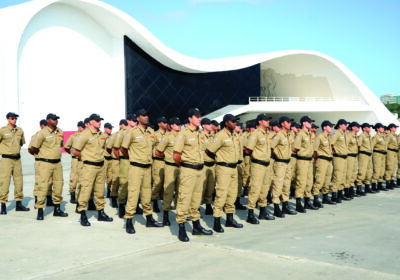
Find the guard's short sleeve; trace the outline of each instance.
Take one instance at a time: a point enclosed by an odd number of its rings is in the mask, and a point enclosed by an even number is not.
[[[112,149],[114,145],[114,141],[116,137],[116,135],[111,135],[109,141],[107,143],[106,148],[108,149]]]
[[[82,133],[77,137],[73,143],[73,148],[77,150],[82,151],[82,150],[88,141],[88,135],[87,137],[86,133]]]
[[[182,153],[184,146],[186,138],[184,132],[185,131],[183,131],[179,133],[173,149],[175,152]]]
[[[120,148],[124,137],[124,133],[120,132],[122,133],[118,133],[114,141],[114,147],[116,148]]]
[[[74,138],[75,138],[72,134],[68,139],[64,147],[64,148],[69,149],[72,147],[72,143]]]
[[[218,135],[218,133],[214,138],[212,142],[207,149],[211,152],[213,153],[217,153],[216,152],[224,143],[222,135]]]
[[[44,140],[44,138],[43,133],[40,132],[38,133],[34,136],[33,144],[32,142],[32,147],[34,147],[40,149],[41,146]]]
[[[161,140],[157,148],[158,151],[163,152],[164,152],[167,147],[170,140],[170,136],[168,135],[166,136],[164,136]]]
[[[128,149],[132,141],[133,133],[134,132],[130,132],[126,133],[124,137],[119,137],[122,138],[120,142],[121,142],[119,146],[124,148],[127,149]]]
[[[256,145],[258,136],[256,132],[252,132],[254,133],[251,133],[248,139],[246,147],[247,148],[251,150],[255,150],[254,149]]]
[[[21,139],[21,144],[20,142],[21,146],[25,144],[26,142],[25,141],[24,132],[20,133],[22,134]]]
[[[294,140],[293,144],[293,148],[297,150],[300,150],[301,146],[301,139],[300,135],[297,135]]]
[[[271,148],[274,149],[280,142],[280,137],[277,135],[276,135],[272,138],[271,143]]]

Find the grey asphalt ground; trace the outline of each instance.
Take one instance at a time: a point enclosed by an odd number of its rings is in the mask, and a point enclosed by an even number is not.
[[[244,224],[244,229],[225,228],[225,233],[205,237],[191,236],[191,223],[187,224],[190,243],[179,242],[177,238],[177,225],[174,221],[171,227],[159,228],[146,228],[144,216],[137,216],[135,220],[136,235],[125,234],[124,221],[118,218],[116,210],[107,205],[106,212],[115,219],[112,223],[97,222],[97,211],[88,212],[92,226],[87,228],[80,226],[78,215],[74,213],[75,205],[69,204],[68,185],[70,156],[63,156],[64,172],[64,207],[69,214],[67,218],[52,217],[53,206],[45,209],[45,221],[36,221],[32,192],[34,179],[33,158],[23,151],[24,189],[25,196],[24,203],[31,208],[31,212],[15,212],[15,203],[13,199],[13,186],[11,186],[10,201],[7,205],[8,214],[0,217],[0,279],[136,279],[141,276],[150,279],[306,279],[400,279],[400,189],[360,198],[334,206],[326,206],[322,209],[271,221],[262,221],[260,225],[250,225],[245,222],[247,211],[238,211],[236,218]],[[203,216],[202,225],[212,227],[213,217]],[[161,222],[161,213],[153,215]]]

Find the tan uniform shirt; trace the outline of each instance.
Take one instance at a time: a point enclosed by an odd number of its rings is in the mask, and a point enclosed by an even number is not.
[[[237,137],[232,133],[225,128],[218,133],[214,138],[213,142],[208,148],[209,151],[216,154],[215,158],[216,162],[233,163],[237,163],[239,159],[238,154],[238,149],[235,143],[236,140],[239,141]]]
[[[394,133],[390,132],[387,136],[386,138],[387,146],[388,149],[393,149],[397,151],[399,148],[397,137],[398,136]]]
[[[165,157],[164,156],[165,161],[172,163],[175,163],[173,157],[173,149],[176,142],[176,140],[178,136],[178,132],[172,131],[170,132],[168,132],[161,141],[157,149],[158,151],[163,152]]]
[[[160,129],[158,130],[154,133],[154,137],[153,141],[154,139],[153,146],[154,146],[153,153],[153,157],[159,157],[155,155],[155,150],[157,150],[159,145],[160,145],[162,139],[165,137],[166,133],[161,131]]]
[[[116,158],[116,157],[113,151],[115,141],[117,137],[119,131],[114,133],[108,138],[108,141],[106,143],[106,149],[110,149],[112,151],[111,154],[112,158]]]
[[[336,130],[333,135],[332,138],[332,143],[334,150],[333,154],[343,155],[347,155],[348,153],[347,144],[344,132],[340,130]]]
[[[105,142],[106,138],[105,134],[100,131],[96,132],[93,128],[90,127],[82,132],[76,139],[73,144],[73,148],[77,150],[81,151],[81,157],[82,161],[100,162],[104,161],[104,156]]]
[[[373,150],[382,151],[387,151],[387,144],[385,139],[385,135],[380,133],[377,133],[373,138],[372,140]]]
[[[108,135],[104,133],[106,139],[105,140],[104,156],[108,156],[106,157],[112,156],[107,152],[106,148],[109,141],[110,143],[111,137],[111,135]]]
[[[181,153],[181,161],[185,163],[197,165],[199,164],[203,164],[203,153],[201,149],[200,135],[201,135],[199,131],[193,129],[189,126],[185,127],[179,134],[176,142],[174,147],[174,151]]]
[[[0,130],[0,154],[9,155],[16,155],[20,153],[21,146],[25,144],[24,131],[19,127],[12,128],[8,125],[3,127]]]
[[[368,134],[363,132],[360,136],[359,135],[358,142],[359,150],[362,151],[370,153],[372,153],[372,137]]]
[[[65,145],[64,146],[65,149],[71,149],[74,141],[77,137],[78,136],[80,135],[80,132],[77,132],[73,134],[69,136],[69,137]]]
[[[285,132],[286,131],[280,130],[272,139],[271,146],[277,159],[290,159],[291,155],[291,145],[289,133]]]
[[[265,161],[270,161],[271,151],[270,143],[269,138],[267,132],[260,128],[257,128],[256,130],[251,133],[247,142],[247,146],[246,147],[251,150],[252,150],[251,158],[254,159]]]
[[[135,127],[130,129],[125,135],[121,146],[128,149],[129,155],[129,159],[131,162],[135,162],[143,164],[151,164],[152,162],[153,140],[154,136],[148,127],[145,129],[140,126]]]
[[[215,135],[210,133],[208,134],[207,134],[202,131],[200,132],[201,150],[204,151],[203,156],[204,161],[209,162],[214,162],[214,159],[210,158],[205,152],[205,151],[212,143],[215,136]]]
[[[120,148],[123,140],[127,133],[130,128],[126,127],[118,131],[116,137],[113,142],[115,148]],[[120,150],[119,152],[119,156],[123,156],[122,152]]]
[[[28,147],[29,149],[32,148],[32,143],[33,145],[34,140],[36,137],[36,135],[42,130],[37,131],[33,136],[32,136]],[[33,155],[35,156],[33,157],[38,158],[38,155],[36,154]]]
[[[325,134],[321,132],[321,133],[317,135],[314,145],[314,149],[317,153],[317,156],[333,157],[332,156],[331,138],[330,135],[325,135]]]
[[[313,152],[313,148],[311,140],[311,133],[303,129],[298,133],[297,134],[293,145],[293,149],[294,148],[298,150],[297,155],[301,157],[312,157]]]
[[[35,139],[32,144],[33,147],[40,149],[38,156],[39,158],[48,159],[61,159],[61,149],[64,144],[64,137],[63,132],[60,128],[56,128],[53,132],[47,125],[36,135]]]
[[[236,138],[234,142],[237,150],[238,155],[238,159],[239,161],[243,161],[243,136],[240,134],[234,133],[234,135]]]
[[[347,133],[345,137],[346,137],[346,141],[348,146],[348,153],[351,154],[358,154],[358,143],[356,135],[352,134],[354,133],[348,132],[350,133]]]

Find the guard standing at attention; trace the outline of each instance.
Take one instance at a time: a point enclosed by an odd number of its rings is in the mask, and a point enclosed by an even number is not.
[[[354,189],[357,172],[357,168],[358,164],[357,160],[358,152],[358,146],[357,135],[360,129],[360,125],[356,122],[351,122],[348,127],[349,131],[346,135],[346,141],[348,146],[347,165],[346,171],[345,188],[345,196],[350,198],[359,197],[359,195],[355,193]]]
[[[387,136],[387,154],[386,163],[385,174],[384,178],[386,181],[386,189],[389,186],[390,189],[397,188],[398,186],[394,181],[394,175],[397,164],[398,166],[397,158],[397,154],[399,150],[399,145],[397,139],[396,131],[398,126],[393,123],[392,123],[388,125],[388,129],[390,130],[389,134]]]
[[[383,185],[383,177],[385,169],[385,162],[387,151],[387,145],[384,133],[384,126],[380,123],[376,123],[374,127],[377,133],[372,139],[373,145],[373,154],[372,158],[373,164],[372,187],[372,189],[366,189],[366,193],[375,193],[374,189],[386,191],[387,189]]]
[[[243,186],[243,182],[244,182],[243,178],[244,170],[243,172],[244,164],[244,146],[243,127],[242,123],[238,122],[236,124],[235,131],[234,131],[238,141],[235,141],[236,146],[238,150],[239,159],[237,167],[238,179],[238,186],[237,197],[235,203],[235,209],[238,210],[245,210],[247,209],[245,205],[241,204],[241,200],[240,202]]]
[[[357,191],[356,192],[358,195],[365,196],[366,192],[361,189],[362,184],[365,184],[365,190],[370,189],[371,171],[371,158],[373,146],[372,145],[372,138],[370,134],[371,125],[367,123],[363,123],[361,126],[363,133],[359,136],[358,141],[359,150],[358,161],[358,173],[356,183],[356,187]]]
[[[25,144],[24,132],[21,127],[16,126],[17,118],[20,116],[9,111],[6,116],[8,124],[0,129],[0,154],[2,155],[2,159],[0,163],[0,194],[1,210],[0,214],[5,215],[7,214],[6,207],[6,203],[8,199],[11,176],[13,177],[14,187],[14,198],[16,202],[16,211],[29,211],[30,209],[22,205],[23,195],[23,179],[20,152],[21,147]]]
[[[110,122],[109,124],[108,122],[104,124],[104,126],[105,144],[104,158],[105,160],[104,166],[105,178],[107,192],[106,197],[109,198],[111,197],[111,190],[113,177],[112,162],[112,158],[111,154],[107,151],[107,145],[110,140],[111,140],[111,136],[113,127]]]

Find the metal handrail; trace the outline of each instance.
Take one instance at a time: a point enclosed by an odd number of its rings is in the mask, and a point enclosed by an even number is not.
[[[357,97],[273,97],[260,96],[256,97],[249,97],[249,102],[339,102],[361,102],[361,98]]]

